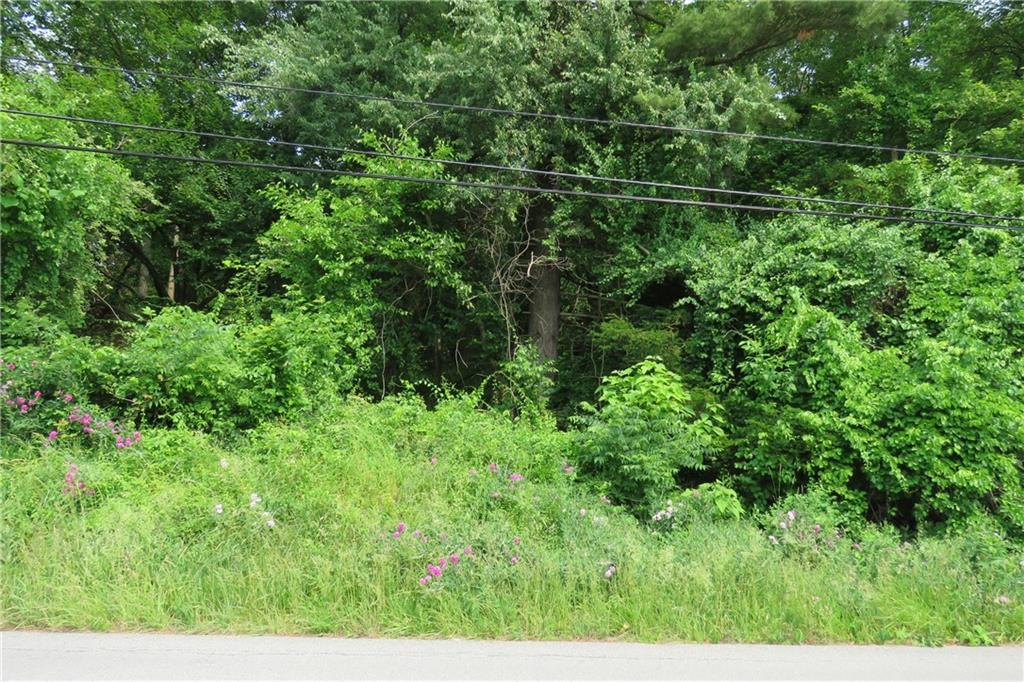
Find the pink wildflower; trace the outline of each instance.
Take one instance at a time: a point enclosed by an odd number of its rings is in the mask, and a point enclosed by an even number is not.
[[[437,465],[438,463],[438,458],[435,456],[431,458],[430,463],[432,465]]]
[[[514,483],[523,480],[523,475],[518,473],[512,473],[509,477],[510,481]]]
[[[425,576],[419,578],[419,584],[422,586],[426,586],[428,582],[429,578]]]
[[[468,556],[472,555],[473,551],[471,546],[466,546],[463,551],[464,556]]]
[[[29,409],[29,407],[27,404],[21,406],[20,411],[23,413],[27,413]]]
[[[59,436],[58,431],[54,430],[52,430],[48,435],[48,441],[52,442],[53,441]]]
[[[62,399],[66,402],[71,402],[73,399],[73,395],[69,393],[65,393]]]
[[[412,536],[416,538],[420,538],[423,534],[417,529],[412,532]]]
[[[19,406],[25,404],[26,400],[24,397],[20,396],[16,397],[16,401]]]
[[[93,431],[90,427],[86,426],[87,427],[83,427],[83,433],[87,434],[91,434]]]
[[[6,367],[7,367],[8,370],[14,370],[16,367],[17,366],[13,363],[7,363]]]
[[[429,574],[434,577],[442,577],[442,568],[431,563],[428,563],[427,568]]]
[[[448,566],[448,564],[447,557],[442,556],[439,561],[441,567],[444,568]]]
[[[136,444],[141,440],[141,433],[138,431],[134,431],[132,435],[133,439]]]
[[[514,555],[510,558],[510,562],[513,566],[514,565],[519,563],[520,559],[518,555]]]
[[[42,394],[40,390],[39,392],[38,390],[34,392],[33,396],[36,400],[37,399],[41,398]]]
[[[518,546],[519,545],[521,544],[521,540],[520,537],[517,536],[513,538],[513,544]]]
[[[496,463],[492,463],[494,462],[488,464],[488,468],[492,474],[497,472],[497,467]]]
[[[396,529],[397,532],[402,533],[406,530],[407,526],[404,522],[401,522],[397,524]]]
[[[450,564],[451,565],[455,565],[459,562],[459,558],[457,554],[453,553],[453,555],[452,553],[448,559]]]
[[[392,533],[392,537],[397,539],[398,538],[401,536],[401,532],[400,532],[396,530]]]
[[[563,467],[563,472],[568,475],[573,473],[574,469],[575,468],[568,464]]]

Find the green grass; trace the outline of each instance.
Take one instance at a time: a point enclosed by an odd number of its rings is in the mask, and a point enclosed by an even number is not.
[[[826,553],[773,546],[752,521],[698,523],[672,533],[654,534],[620,509],[606,504],[563,470],[569,438],[553,429],[512,424],[498,414],[475,411],[453,400],[430,412],[413,402],[389,401],[377,406],[353,399],[301,424],[269,425],[230,445],[185,430],[149,431],[138,449],[90,452],[73,442],[44,446],[6,443],[3,464],[2,606],[4,627],[170,630],[194,632],[304,633],[382,636],[513,638],[619,638],[654,641],[1006,643],[1024,641],[1024,553],[985,529],[903,545],[883,532],[868,531],[857,549],[849,539]],[[471,545],[474,555],[425,588],[418,584],[428,562]],[[75,501],[62,493],[63,477],[71,460],[97,494]],[[409,527],[399,539],[389,536],[400,521]],[[508,475],[521,472],[526,479],[510,489]],[[610,581],[603,574],[610,561],[619,569]],[[253,491],[263,499],[255,510],[248,504]],[[271,512],[276,526],[269,529],[262,511]],[[426,543],[412,536],[413,529],[428,535]]]

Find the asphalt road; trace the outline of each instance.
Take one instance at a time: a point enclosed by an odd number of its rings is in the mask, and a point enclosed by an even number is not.
[[[873,680],[1024,680],[1024,648],[864,646],[813,646],[598,643],[594,642],[520,642],[448,640],[394,640],[261,636],[208,636],[152,634],[55,633],[16,631],[2,633],[0,675],[1,680],[58,679],[308,679],[320,680],[407,679],[463,680],[468,679],[699,679],[722,680],[756,679]]]

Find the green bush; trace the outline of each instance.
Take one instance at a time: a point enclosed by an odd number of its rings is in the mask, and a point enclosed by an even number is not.
[[[131,333],[130,343],[116,359],[112,373],[117,378],[110,391],[127,409],[150,424],[174,425],[199,428],[244,424],[248,421],[245,370],[240,352],[240,343],[234,330],[217,322],[212,315],[193,311],[185,307],[168,307]]]
[[[656,510],[651,517],[652,524],[656,530],[674,530],[678,528],[687,527],[695,523],[706,523],[718,521],[736,521],[740,519],[744,510],[738,495],[733,489],[719,482],[701,484],[697,488],[679,491],[677,503],[670,499],[663,507]]]
[[[722,433],[716,407],[710,404],[700,416],[696,414],[691,404],[691,398],[678,375],[670,371],[656,358],[651,357],[633,366],[609,375],[598,390],[598,408],[584,403],[585,415],[579,420],[584,427],[577,440],[577,457],[586,471],[607,484],[611,499],[630,506],[639,514],[665,500],[676,486],[675,479],[681,468],[699,469]]]

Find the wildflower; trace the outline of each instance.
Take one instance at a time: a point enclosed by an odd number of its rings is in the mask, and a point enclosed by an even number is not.
[[[417,529],[412,532],[412,536],[416,538],[420,538],[423,534]]]
[[[520,559],[518,555],[513,555],[510,559],[510,564],[515,565],[519,563]]]
[[[117,436],[116,443],[116,448],[119,449],[123,449],[125,446],[125,442],[123,436]]]
[[[40,397],[41,399],[42,393],[38,390],[36,390],[33,395],[34,398],[38,400]]]
[[[66,402],[71,402],[73,399],[73,395],[69,393],[65,393],[62,399]]]
[[[392,534],[392,537],[397,539],[398,538],[401,536],[401,532],[398,531],[398,530],[394,530]]]
[[[33,360],[31,363],[31,366],[35,367],[36,366],[39,364],[37,360]]]
[[[259,505],[262,500],[260,496],[256,492],[252,492],[250,496],[250,508],[254,508]]]
[[[572,474],[574,470],[574,467],[570,465],[567,464],[563,466],[563,472],[568,475]]]
[[[431,563],[428,563],[427,568],[429,574],[434,577],[442,577],[442,570],[440,566],[437,566]]]
[[[488,468],[492,474],[497,472],[497,465],[493,462],[488,464]]]
[[[54,441],[58,436],[58,431],[54,430],[52,430],[48,435],[47,439],[50,442]]]
[[[787,515],[790,521],[794,521],[795,520],[797,515],[795,511],[790,509],[787,513]]]
[[[469,469],[469,477],[473,477],[477,476],[478,471],[474,468]]]
[[[518,546],[519,545],[521,544],[521,540],[520,537],[517,536],[513,538],[513,544]]]
[[[861,547],[859,543],[852,543],[854,544],[852,546],[854,550],[860,550]]]
[[[401,534],[402,533],[406,530],[407,526],[404,522],[399,522],[396,527],[396,531]]]
[[[15,404],[14,400],[10,399],[8,399],[5,401],[7,405],[11,405],[11,406],[15,405]]]
[[[1002,605],[1008,605],[1011,601],[1009,597],[1005,595],[999,595],[995,600],[996,603]]]
[[[501,497],[501,493],[498,491],[494,491],[491,496],[493,498],[497,498]]]
[[[141,439],[141,433],[138,431],[134,431],[132,435],[133,441],[137,444]]]
[[[519,482],[520,481],[524,478],[522,474],[516,473],[512,473],[509,477],[510,481],[513,483]]]
[[[25,404],[26,400],[24,397],[20,396],[19,395],[16,399],[17,404],[20,406],[24,404]]]
[[[14,370],[16,367],[17,366],[13,363],[7,363],[6,367],[7,367],[8,370]]]
[[[785,530],[789,526],[787,526],[786,522],[780,522],[779,526],[780,528]]]
[[[29,409],[29,406],[27,405],[22,405],[20,409],[21,412],[23,413],[27,413]]]
[[[431,458],[430,463],[432,465],[437,465],[438,463],[438,458],[435,456]]]
[[[87,434],[91,434],[93,431],[90,427],[86,426],[87,427],[83,427],[83,433]]]
[[[422,586],[426,586],[429,580],[430,579],[426,576],[419,578],[419,584]]]
[[[778,544],[778,539],[773,535],[769,535],[768,537],[769,541],[773,544]]]
[[[269,528],[273,528],[277,525],[273,517],[270,517],[266,519],[266,523]]]
[[[215,513],[218,514],[222,514],[223,512],[223,508],[222,504],[218,503],[219,504],[215,504],[214,509]]]
[[[225,469],[228,467],[228,462],[226,458],[221,458],[219,462],[220,466]]]
[[[606,495],[601,495],[600,499],[602,503],[611,505],[611,501]]]
[[[446,568],[448,566],[448,562],[447,557],[442,556],[439,561],[440,564],[442,568]]]
[[[459,558],[457,554],[454,553],[449,556],[448,560],[450,565],[455,565],[459,562]]]
[[[92,422],[93,416],[89,413],[87,413],[81,417],[80,422],[84,425],[88,425]]]
[[[821,531],[821,526],[820,524],[816,524],[813,526],[813,530],[816,535],[820,533]]]
[[[581,508],[579,511],[579,515],[581,516],[585,516],[587,514],[587,510],[585,508]]]
[[[468,556],[472,555],[473,551],[471,546],[466,546],[463,551],[464,556]]]
[[[607,579],[611,579],[617,571],[616,565],[612,563],[608,565],[608,566],[604,573],[604,577]]]

